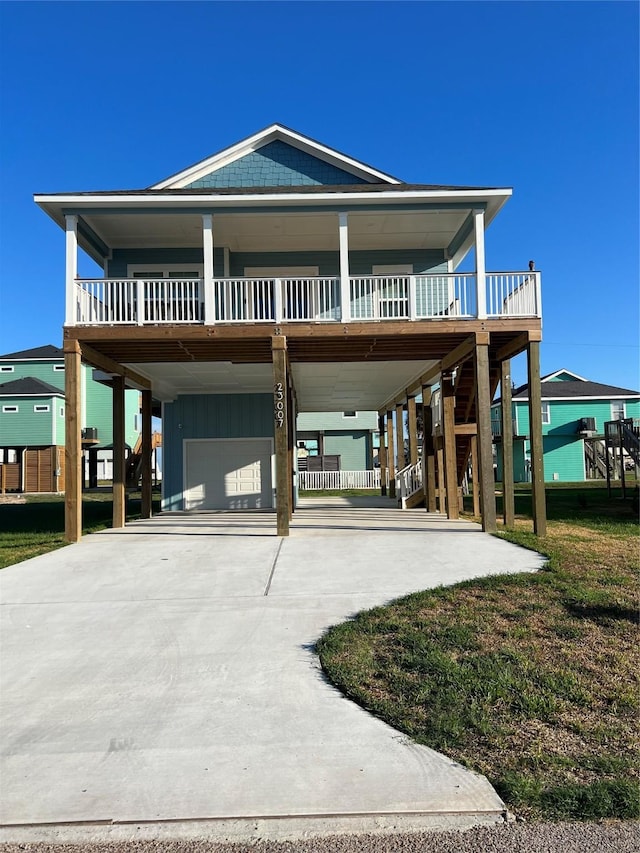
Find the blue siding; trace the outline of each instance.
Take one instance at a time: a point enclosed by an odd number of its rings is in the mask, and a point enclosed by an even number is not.
[[[286,186],[353,184],[367,183],[363,179],[323,161],[280,140],[276,140],[234,162],[220,168],[208,175],[189,184],[188,188],[245,187],[267,187]]]
[[[230,253],[230,276],[235,277],[243,276],[245,267],[318,266],[320,276],[338,276],[340,268],[339,252],[323,251],[300,251],[296,252],[274,252]],[[349,263],[350,273],[355,276],[372,274],[372,266],[380,264],[412,264],[414,274],[425,272],[447,272],[447,264],[442,251],[416,249],[418,250],[374,250],[364,251],[358,250],[349,252]]]
[[[271,394],[230,394],[226,395],[179,395],[175,402],[164,404],[163,427],[163,510],[183,510],[183,440],[188,439],[219,438],[249,438],[272,437],[274,431],[273,408],[273,398]]]
[[[324,438],[324,449],[326,455],[340,455],[340,465],[342,470],[351,471],[360,471],[367,470],[370,466],[371,450],[370,446],[371,442],[370,433],[365,431],[328,432]]]

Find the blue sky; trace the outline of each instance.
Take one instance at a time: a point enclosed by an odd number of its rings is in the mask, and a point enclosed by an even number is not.
[[[50,343],[60,345],[64,308],[64,235],[32,201],[33,193],[145,187],[276,121],[409,182],[514,187],[514,195],[487,233],[488,270],[526,269],[530,258],[543,273],[544,340],[541,352],[543,374],[564,367],[593,380],[639,390],[638,103],[638,4],[631,2],[457,2],[437,3],[369,2],[63,3],[1,2],[0,7],[0,353]],[[516,383],[524,380],[525,363],[520,357],[513,366]],[[87,260],[80,272],[94,272]]]

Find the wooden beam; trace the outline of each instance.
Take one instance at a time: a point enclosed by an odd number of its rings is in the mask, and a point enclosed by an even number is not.
[[[146,389],[141,392],[142,442],[141,451],[142,455],[141,480],[142,478],[141,512],[142,518],[151,518],[152,514],[152,395],[150,390]]]
[[[277,536],[288,536],[290,519],[289,494],[289,464],[288,457],[289,453],[288,426],[288,395],[286,337],[282,336],[273,336],[271,341],[272,349],[274,388],[274,429],[276,485]]]
[[[488,333],[477,333],[477,335],[471,335],[441,360],[440,367],[441,371],[446,371],[458,365],[473,355],[473,352],[477,337],[481,334],[486,335],[488,343]]]
[[[392,411],[388,411],[386,415],[387,439],[387,464],[389,475],[389,490],[388,488],[389,497],[396,498],[395,472],[396,470],[394,460],[394,438],[393,415]]]
[[[379,450],[378,457],[380,469],[381,485],[381,496],[387,496],[387,455],[385,429],[385,414],[379,414],[378,417],[379,443]]]
[[[542,335],[541,329],[535,329],[524,332],[511,341],[496,352],[495,357],[497,361],[502,362],[510,359],[521,352],[525,351],[529,342],[542,341]]]
[[[477,435],[477,423],[465,423],[463,424],[456,424],[454,428],[455,435],[470,435],[472,436]]]
[[[437,483],[438,505],[438,511],[443,514],[446,513],[446,498],[445,475],[444,451],[441,440],[436,447],[436,469]]]
[[[134,386],[142,390],[151,389],[152,385],[151,380],[100,353],[88,345],[83,343],[81,347],[83,360],[94,367],[108,373],[124,377]]]
[[[65,538],[67,542],[78,542],[82,535],[82,484],[81,401],[81,352],[77,342],[65,342],[64,352],[65,372]]]
[[[511,360],[504,360],[501,364],[501,393],[502,451],[503,511],[504,526],[510,528],[514,526],[515,514],[513,438],[512,397],[511,374]]]
[[[407,415],[408,431],[409,453],[409,461],[411,465],[417,465],[419,459],[418,448],[417,410],[416,403],[416,399],[413,395],[407,398]]]
[[[490,417],[491,394],[490,387],[488,345],[482,344],[475,347],[475,380],[477,405],[478,445],[481,513],[483,530],[487,532],[494,532],[497,528],[496,520],[495,489],[492,449],[492,439]]]
[[[455,430],[455,395],[452,383],[448,379],[442,381],[443,427],[444,451],[445,482],[447,513],[448,518],[454,520],[459,518],[459,511],[457,481],[457,464]]]
[[[539,536],[544,536],[546,532],[546,512],[542,430],[540,361],[539,354],[540,346],[539,342],[529,342],[527,354],[530,434],[533,520],[534,533]]]
[[[121,528],[125,526],[126,516],[125,452],[125,381],[123,376],[114,376],[113,381],[113,508],[113,528]]]

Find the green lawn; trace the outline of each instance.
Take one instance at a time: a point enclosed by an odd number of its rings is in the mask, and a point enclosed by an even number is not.
[[[13,504],[0,504],[0,568],[2,568],[61,547],[66,544],[64,540],[64,496],[48,495],[28,495],[25,503]],[[84,494],[83,499],[83,532],[88,533],[110,527],[112,516],[112,495],[110,491]],[[130,520],[140,516],[140,493],[132,493],[127,500],[127,519]],[[155,511],[159,509],[159,504],[154,506]]]
[[[549,556],[547,569],[535,574],[495,577],[412,595],[388,606],[368,611],[328,632],[317,646],[326,675],[349,697],[415,739],[486,775],[513,811],[526,816],[564,819],[630,818],[640,815],[637,778],[640,699],[637,591],[638,523],[631,500],[607,499],[606,489],[576,487],[548,490],[548,535],[539,541],[530,531],[530,492],[520,491],[516,499],[520,515],[514,530],[499,535]]]

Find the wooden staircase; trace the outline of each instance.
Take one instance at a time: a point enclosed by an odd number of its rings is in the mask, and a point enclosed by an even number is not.
[[[131,453],[126,461],[125,472],[125,483],[128,488],[137,488],[139,484],[142,472],[142,438],[140,435]],[[151,445],[152,451],[158,447],[162,447],[162,434],[158,432],[153,432]]]

